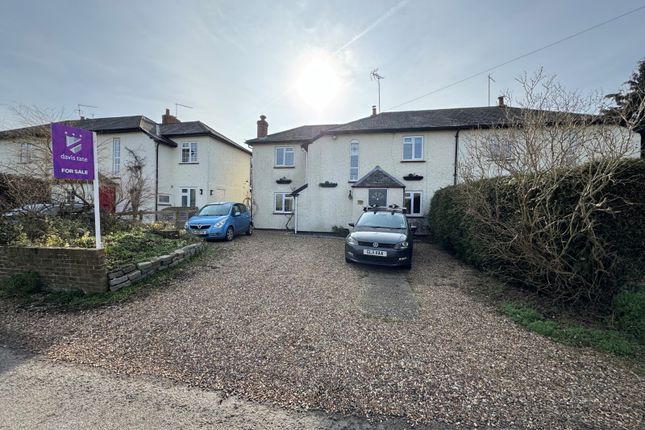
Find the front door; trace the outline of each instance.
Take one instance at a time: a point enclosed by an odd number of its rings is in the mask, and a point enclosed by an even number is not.
[[[384,207],[387,206],[387,188],[371,188],[368,192],[368,206],[380,206]]]

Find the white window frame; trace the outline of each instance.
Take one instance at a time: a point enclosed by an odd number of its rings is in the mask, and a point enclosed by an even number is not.
[[[113,140],[112,154],[113,158],[112,163],[112,172],[115,176],[120,173],[121,148],[121,142],[119,137],[115,137]]]
[[[359,179],[359,175],[360,149],[359,142],[356,140],[352,140],[350,143],[350,161],[349,178],[349,182],[355,182]],[[354,155],[352,153],[354,146],[356,149],[356,167],[352,166],[352,158]]]
[[[180,206],[183,207],[196,207],[197,205],[197,187],[189,186],[181,186],[183,187],[179,187],[180,193]],[[195,191],[194,192],[194,205],[190,205],[191,201],[190,202],[191,196],[191,190]],[[187,206],[184,206],[183,201],[183,197],[187,197]],[[183,190],[188,190],[185,194]]]
[[[165,206],[171,206],[171,195],[169,194],[158,194],[158,205]],[[162,197],[165,198],[167,198],[167,201],[162,201]]]
[[[276,147],[274,157],[274,167],[295,167],[295,152],[293,147]],[[292,163],[287,165],[287,157],[286,155],[289,151],[292,155]],[[279,160],[278,154],[282,149],[282,160]]]
[[[424,136],[415,135],[417,136],[403,136],[402,159],[404,161],[424,161]],[[415,147],[416,143],[416,139],[420,139],[421,148],[419,157],[416,154]],[[405,158],[405,151],[406,145],[411,145],[411,158]]]
[[[181,145],[180,164],[194,164],[198,163],[198,147],[197,142],[183,142]],[[188,156],[184,157],[184,155],[185,154]]]
[[[411,217],[423,217],[423,191],[419,190],[406,190],[404,193],[404,207],[407,208],[406,201],[409,197],[410,201],[410,209],[406,216]],[[413,211],[414,199],[415,194],[419,194],[419,204],[418,211]]]
[[[274,213],[279,214],[293,214],[294,196],[289,196],[290,192],[274,192]],[[287,201],[291,201],[291,211],[286,211],[285,209]],[[280,200],[282,209],[278,209],[278,205],[277,204]]]
[[[32,163],[32,157],[33,145],[30,143],[21,143],[20,146],[20,157],[19,155],[20,161],[18,161],[22,164]]]

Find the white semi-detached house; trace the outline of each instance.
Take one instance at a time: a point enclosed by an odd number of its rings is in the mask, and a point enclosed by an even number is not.
[[[263,115],[257,123],[257,137],[246,141],[253,149],[253,170],[252,175],[254,222],[256,228],[277,229],[292,229],[309,232],[331,232],[336,227],[344,228],[359,217],[366,205],[397,205],[406,207],[410,222],[418,226],[421,233],[425,231],[425,219],[433,194],[441,188],[457,183],[460,179],[459,166],[464,157],[468,156],[468,147],[477,141],[494,126],[502,125],[513,108],[503,105],[499,106],[379,113],[343,125],[318,125],[304,126],[268,135],[268,123]],[[640,140],[636,134],[633,141],[633,156],[638,157]]]
[[[96,132],[99,145],[99,171],[106,180],[118,185],[127,181],[127,163],[132,160],[131,151],[144,160],[143,174],[149,190],[148,197],[144,200],[141,210],[151,212],[170,207],[199,207],[212,201],[250,201],[250,174],[251,150],[238,144],[200,121],[181,122],[166,109],[160,124],[142,115],[65,121],[70,125]],[[31,153],[35,149],[25,136],[30,136],[38,133],[38,128],[8,130],[0,132],[0,171],[11,173],[28,172],[35,158]],[[45,131],[50,127],[44,124],[41,129]]]

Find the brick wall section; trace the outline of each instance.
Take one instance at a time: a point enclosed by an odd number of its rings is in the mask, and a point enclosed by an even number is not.
[[[33,271],[39,274],[46,288],[53,291],[60,291],[81,290],[87,293],[108,291],[107,270],[104,250],[73,248],[8,247],[3,245],[0,249],[0,278],[28,271]]]

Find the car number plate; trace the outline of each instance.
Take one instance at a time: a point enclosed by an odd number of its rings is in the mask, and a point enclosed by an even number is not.
[[[387,252],[382,250],[368,249],[364,249],[363,251],[364,255],[368,255],[375,256],[385,257],[387,256]]]
[[[196,230],[198,231],[193,231],[193,234],[198,235],[204,235],[208,234],[208,231],[206,230]]]

